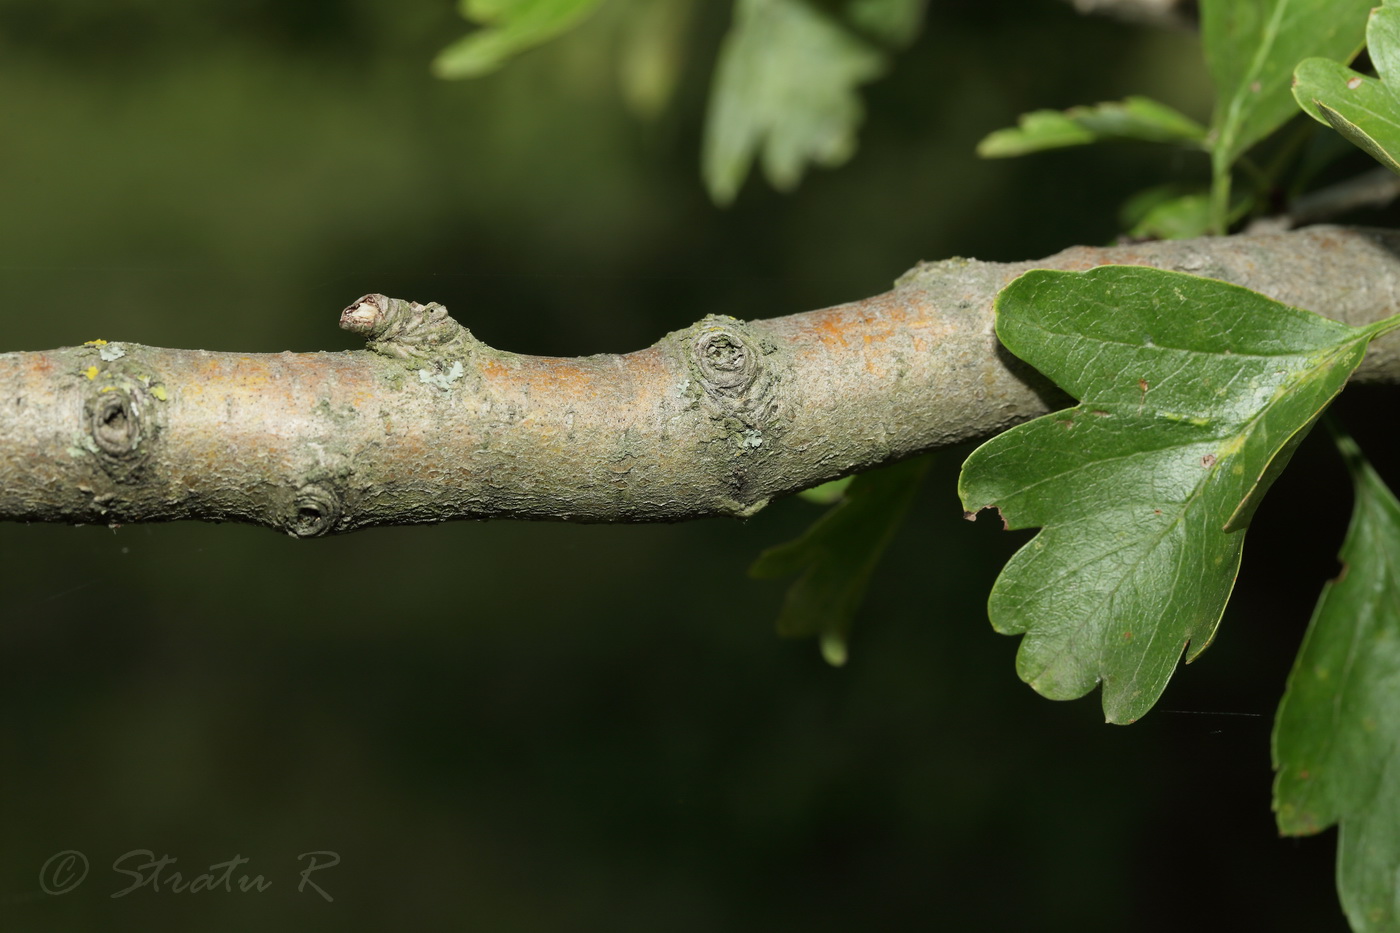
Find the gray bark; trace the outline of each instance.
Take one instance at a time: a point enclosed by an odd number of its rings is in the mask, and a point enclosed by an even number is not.
[[[487,347],[438,307],[368,295],[343,312],[340,326],[367,335],[367,350],[338,353],[247,354],[165,349],[122,343],[0,354],[0,518],[25,521],[121,523],[186,519],[252,522],[307,537],[376,525],[490,518],[636,522],[752,514],[772,498],[889,461],[995,433],[1067,402],[1057,391],[997,345],[991,304],[1000,287],[1031,268],[1084,269],[1109,262],[1148,265],[1227,280],[1356,326],[1400,313],[1400,232],[1316,226],[1290,233],[1067,250],[1044,260],[1005,264],[956,259],[918,265],[892,291],[852,303],[768,321],[710,317],[636,353],[567,359],[518,355]],[[1354,379],[1400,383],[1400,333],[1376,342]]]

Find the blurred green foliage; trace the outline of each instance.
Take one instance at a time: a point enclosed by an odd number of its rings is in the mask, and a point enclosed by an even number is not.
[[[440,78],[478,77],[496,70],[512,56],[543,43],[572,28],[598,6],[600,0],[460,0],[458,6],[463,16],[481,26],[444,50],[434,59],[433,70]]]
[[[850,483],[837,479],[807,492],[806,499],[819,502],[834,492],[833,505],[800,538],[766,549],[749,568],[749,575],[759,580],[796,576],[789,587],[777,623],[777,633],[790,637],[817,637],[823,657],[834,666],[843,666],[849,658],[848,645],[852,623],[864,600],[873,573],[913,501],[928,466],[929,457],[916,457],[853,477]]]
[[[744,579],[743,568],[763,547],[796,536],[813,515],[804,502],[777,503],[750,521],[635,528],[505,524],[388,529],[305,543],[242,527],[189,524],[124,528],[0,526],[0,822],[0,929],[57,930],[736,930],[781,928],[1176,930],[1184,923],[1339,931],[1327,847],[1277,842],[1268,813],[1268,722],[1311,597],[1331,564],[1276,554],[1274,586],[1238,593],[1230,642],[1173,684],[1160,711],[1129,730],[1104,730],[1092,705],[1050,705],[1014,681],[1011,643],[988,632],[983,599],[1014,537],[962,521],[954,490],[955,452],[935,468],[873,580],[850,664],[835,672],[809,646],[772,637],[782,589]],[[976,139],[1027,110],[1142,92],[1203,120],[1211,104],[1195,42],[1078,17],[1062,2],[1027,3],[1017,16],[972,0],[933,4],[923,36],[867,91],[860,153],[841,170],[813,174],[790,199],[751,183],[725,213],[711,208],[699,180],[700,127],[729,5],[698,3],[674,50],[674,104],[647,123],[616,92],[620,40],[636,23],[604,4],[574,31],[474,83],[438,82],[428,64],[463,28],[451,4],[350,0],[178,3],[173,0],[0,0],[0,281],[7,299],[0,351],[71,345],[95,338],[254,352],[353,348],[334,322],[344,304],[368,291],[445,304],[480,337],[507,350],[567,355],[636,349],[711,312],[760,318],[872,295],[920,258],[1020,259],[1114,236],[1116,204],[1181,167],[1174,153],[1084,151],[1018,164],[975,161]],[[138,848],[174,855],[190,874],[240,854],[275,883],[264,895],[113,893],[127,882],[110,863]],[[60,849],[84,850],[93,870],[81,889],[57,898],[38,890],[39,867]],[[335,849],[343,861],[322,878],[335,903],[295,890],[298,852]],[[1329,503],[1305,501],[1286,515],[1333,541]],[[1317,482],[1305,449],[1275,495]],[[1208,921],[1187,894],[1218,877]]]
[[[735,0],[733,25],[718,55],[706,122],[702,166],[707,187],[717,204],[732,203],[757,156],[769,181],[780,191],[792,191],[810,163],[829,167],[841,165],[853,155],[864,109],[857,90],[886,71],[890,52],[873,38],[895,45],[908,44],[917,34],[923,0],[855,0],[832,12],[804,0]]]
[[[1281,833],[1305,836],[1339,823],[1338,887],[1340,898],[1355,931],[1394,930],[1400,919],[1396,909],[1396,871],[1400,868],[1399,801],[1392,789],[1400,726],[1400,699],[1393,688],[1400,663],[1400,563],[1395,560],[1396,541],[1400,541],[1400,502],[1350,438],[1339,435],[1336,439],[1356,486],[1353,519],[1339,556],[1344,571],[1324,588],[1290,678],[1274,729],[1273,753],[1278,771],[1274,804]]]

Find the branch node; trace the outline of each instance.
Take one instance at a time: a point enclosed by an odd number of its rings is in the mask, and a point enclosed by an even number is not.
[[[139,447],[141,436],[139,420],[139,408],[125,392],[114,391],[100,396],[91,415],[91,431],[96,444],[106,453],[118,459],[127,459],[134,455]]]
[[[82,447],[96,455],[104,471],[119,484],[135,482],[141,469],[151,456],[153,442],[160,433],[159,416],[148,403],[151,392],[148,378],[135,377],[123,371],[107,370],[98,378],[96,373],[83,372],[95,390],[88,398],[84,407],[86,421],[84,432],[88,440],[83,440]]]
[[[745,519],[764,507],[769,499],[757,488],[756,465],[778,454],[776,441],[787,426],[778,388],[788,364],[764,329],[728,316],[710,315],[691,327],[669,335],[667,340],[691,376],[682,389],[698,400],[712,424],[716,443],[710,446],[711,453],[728,472],[729,494],[722,504],[725,512]]]
[[[341,313],[339,326],[345,330],[365,336],[370,350],[399,359],[412,360],[458,356],[470,356],[481,344],[468,329],[453,319],[442,305],[435,303],[422,304],[370,293],[360,298]]]
[[[731,397],[741,396],[753,383],[760,370],[759,354],[747,346],[738,328],[722,318],[709,317],[703,322],[693,344],[694,356],[698,364],[701,381],[715,394]]]
[[[297,493],[285,527],[289,535],[300,538],[318,537],[326,534],[332,530],[340,519],[341,511],[340,497],[331,489],[315,483],[309,483],[302,486]]]
[[[772,428],[777,419],[777,407],[774,389],[779,379],[778,371],[767,358],[776,351],[774,344],[745,322],[728,316],[710,315],[692,327],[673,335],[687,367],[721,417],[737,418],[750,433]],[[758,447],[751,439],[746,448]]]

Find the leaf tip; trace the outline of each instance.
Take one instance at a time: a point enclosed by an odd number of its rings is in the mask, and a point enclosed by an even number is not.
[[[820,649],[824,660],[831,666],[837,668],[843,667],[848,659],[848,647],[844,636],[837,632],[824,632],[820,638]]]

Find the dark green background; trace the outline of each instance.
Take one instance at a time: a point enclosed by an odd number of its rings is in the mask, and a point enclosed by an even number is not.
[[[1131,728],[1103,726],[1096,697],[1061,705],[1037,698],[1013,674],[1014,641],[991,633],[982,604],[1000,563],[1023,537],[962,520],[953,484],[962,450],[945,453],[875,580],[845,670],[826,668],[813,645],[772,635],[783,587],[745,579],[747,562],[820,514],[803,501],[781,501],[751,520],[636,528],[497,523],[380,530],[306,542],[240,526],[0,527],[0,931],[193,930],[962,930],[1345,930],[1331,886],[1332,839],[1277,840],[1269,809],[1268,724],[1317,588],[1332,572],[1348,505],[1343,472],[1324,443],[1310,443],[1257,518],[1238,595],[1213,649],[1177,677],[1158,710]],[[1135,148],[1069,151],[1003,164],[976,161],[975,140],[1027,109],[1150,93],[1206,119],[1209,93],[1193,39],[1076,17],[1065,3],[933,2],[925,35],[869,93],[861,151],[845,169],[816,172],[789,198],[752,179],[733,210],[712,209],[698,183],[699,124],[728,4],[703,2],[676,105],[654,124],[626,113],[612,77],[619,0],[575,34],[473,84],[435,82],[427,62],[465,29],[449,1],[0,0],[0,350],[44,349],[98,338],[248,352],[348,348],[356,342],[335,328],[339,309],[365,291],[445,304],[482,339],[507,350],[566,355],[637,349],[709,312],[761,318],[873,295],[921,258],[1023,259],[1114,236],[1116,204],[1145,185],[1203,172],[1205,159]],[[186,877],[239,854],[274,884],[265,894],[131,892],[111,862],[137,848],[174,856]],[[39,892],[39,867],[60,849],[82,850],[93,866],[83,886],[59,898]],[[314,877],[336,900],[296,891],[299,852],[334,849],[343,861]],[[1356,392],[1350,404],[1363,443],[1386,394]]]

